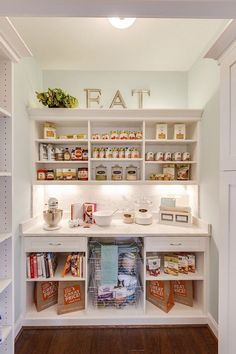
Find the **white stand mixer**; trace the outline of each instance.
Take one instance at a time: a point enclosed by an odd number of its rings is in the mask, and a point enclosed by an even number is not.
[[[44,226],[44,230],[51,231],[57,230],[61,228],[61,227],[62,226],[58,225],[61,220],[63,215],[63,211],[62,209],[58,209],[58,200],[55,198],[50,198],[48,201],[48,210],[44,210],[43,213],[43,217],[46,224]]]

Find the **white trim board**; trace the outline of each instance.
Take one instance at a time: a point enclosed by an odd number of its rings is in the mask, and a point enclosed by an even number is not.
[[[14,338],[16,338],[20,332],[22,328],[23,324],[23,315],[20,315],[18,319],[16,321],[14,325]]]
[[[208,318],[208,325],[217,339],[218,339],[218,324],[210,313],[209,312],[207,316]]]

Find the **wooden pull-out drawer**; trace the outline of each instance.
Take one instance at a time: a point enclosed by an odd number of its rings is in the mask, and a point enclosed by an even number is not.
[[[145,247],[147,252],[163,252],[168,251],[172,252],[181,251],[205,251],[207,247],[207,238],[199,237],[145,237]]]
[[[25,237],[24,240],[24,247],[26,252],[62,252],[66,251],[70,252],[75,251],[86,252],[87,250],[87,238],[85,237],[71,237],[67,236],[69,237]]]

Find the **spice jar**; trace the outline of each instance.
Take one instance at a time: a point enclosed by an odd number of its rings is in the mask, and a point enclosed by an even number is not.
[[[125,157],[126,159],[131,158],[131,152],[130,148],[126,147],[128,148],[125,148]]]
[[[108,158],[112,158],[113,157],[113,153],[112,148],[108,147],[107,149],[106,147],[105,153],[105,157]]]
[[[88,159],[88,150],[87,149],[83,149],[82,152],[82,160],[87,161]]]
[[[100,153],[98,148],[94,148],[93,150],[93,154],[92,157],[95,158],[99,158],[99,155]]]
[[[46,180],[46,170],[44,169],[41,169],[37,170],[37,180]]]
[[[99,158],[105,158],[105,149],[104,148],[100,148],[99,153]]]
[[[143,135],[142,137],[142,132],[140,131],[138,131],[135,133],[136,139],[142,139]]]
[[[136,139],[136,137],[135,132],[131,132],[130,130],[129,135],[129,139],[132,140]]]
[[[113,148],[112,153],[112,157],[114,158],[118,158],[119,156],[119,152],[117,148]]]
[[[129,137],[128,131],[122,130],[120,133],[120,137],[118,137],[122,140],[127,140]]]
[[[102,133],[102,138],[103,140],[107,140],[111,138],[110,137],[108,133],[104,133],[103,135]]]
[[[117,165],[116,165],[112,167],[112,180],[117,181],[122,180],[123,178],[123,168],[121,166]]]
[[[132,148],[131,151],[131,158],[139,158],[139,152],[137,148]]]
[[[119,156],[118,157],[120,158],[124,158],[125,156],[125,149],[124,148],[120,148],[118,152],[119,152]]]
[[[71,160],[71,155],[68,148],[67,147],[64,151],[64,152],[63,156],[65,161],[67,161]]]
[[[114,131],[111,131],[110,137],[112,140],[119,139],[119,135],[117,130],[112,130]]]
[[[50,169],[46,171],[46,180],[54,180],[54,170],[52,169]]]

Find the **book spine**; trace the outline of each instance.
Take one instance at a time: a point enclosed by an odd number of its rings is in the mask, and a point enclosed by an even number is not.
[[[30,257],[28,254],[27,259],[26,265],[27,267],[27,278],[30,279],[31,279],[31,274],[30,261]]]
[[[48,253],[48,259],[49,273],[50,277],[53,277],[54,275],[52,261],[52,254],[50,253]]]
[[[33,264],[34,274],[34,278],[38,278],[38,270],[37,259],[37,255],[34,255],[33,258]]]
[[[38,270],[37,268],[38,273],[38,277],[42,277],[42,267],[41,258],[41,254],[39,253],[37,253],[37,262]]]
[[[46,278],[49,278],[50,277],[49,268],[48,259],[48,255],[46,252],[44,256],[45,260],[45,264],[46,274]]]
[[[46,278],[46,274],[45,259],[44,254],[42,253],[40,258],[41,258],[42,273],[42,275],[45,279]]]
[[[31,279],[35,278],[34,273],[34,256],[32,255],[30,255],[30,272],[31,276],[30,277]]]

